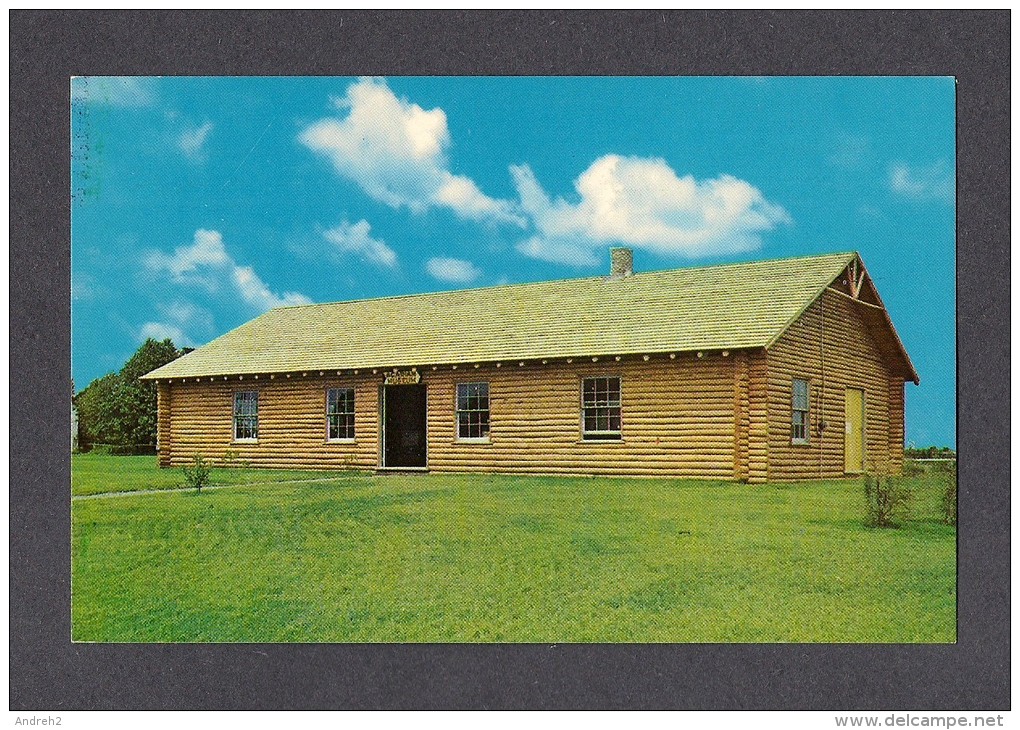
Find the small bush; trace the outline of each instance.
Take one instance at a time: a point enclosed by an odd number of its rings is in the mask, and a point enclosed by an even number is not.
[[[945,481],[945,486],[942,499],[943,518],[945,523],[953,526],[957,526],[957,473],[955,461],[950,468],[942,470]]]
[[[868,475],[864,477],[864,486],[866,502],[866,524],[870,527],[900,527],[908,518],[913,494],[905,483],[893,477],[882,475]]]
[[[957,465],[955,460],[948,460],[946,461],[935,462],[935,471],[947,475],[951,475],[955,480],[957,469]]]
[[[906,460],[903,467],[903,475],[909,477],[918,477],[923,475],[927,472],[924,466],[912,460]]]
[[[201,455],[196,455],[193,459],[191,465],[183,468],[184,477],[186,486],[190,488],[195,488],[199,494],[203,486],[209,486],[211,475],[211,468]]]
[[[250,467],[250,461],[245,459],[240,458],[240,455],[238,451],[233,449],[228,449],[224,454],[219,464],[224,468],[234,468],[245,469]]]

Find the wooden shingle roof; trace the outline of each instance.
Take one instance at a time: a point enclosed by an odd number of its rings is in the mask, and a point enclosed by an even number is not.
[[[854,252],[827,255],[643,273],[616,279],[597,277],[291,307],[276,308],[143,377],[150,379],[377,367],[381,368],[534,359],[769,347],[856,257]]]

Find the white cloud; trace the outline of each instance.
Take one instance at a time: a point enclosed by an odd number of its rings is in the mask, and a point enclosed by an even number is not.
[[[297,140],[312,150],[328,158],[340,175],[353,181],[370,197],[394,208],[406,207],[414,212],[422,212],[433,207],[445,207],[466,220],[506,222],[524,226],[524,221],[511,203],[486,196],[470,178],[451,173],[446,153],[451,144],[445,111],[440,108],[426,110],[405,99],[398,99],[383,80],[365,78],[351,85],[344,98],[335,100],[335,106],[346,115],[318,120],[302,131]]]
[[[293,292],[286,292],[281,297],[272,292],[250,266],[235,266],[231,272],[234,283],[243,300],[250,304],[256,309],[263,311],[278,307],[310,304],[311,300],[302,294]]]
[[[206,156],[204,146],[208,138],[214,127],[212,122],[208,121],[200,126],[187,129],[181,134],[178,140],[178,147],[188,158],[194,161],[203,161]]]
[[[477,279],[483,273],[470,261],[452,258],[437,257],[429,259],[426,265],[426,269],[431,276],[441,281],[455,283],[469,283]]]
[[[872,154],[871,143],[867,137],[857,135],[843,134],[835,142],[828,158],[829,163],[837,167],[850,170],[860,168]]]
[[[561,198],[551,200],[527,165],[511,167],[524,211],[532,218],[537,234],[519,244],[518,250],[531,257],[561,263],[592,265],[607,243],[622,243],[659,254],[692,257],[752,250],[761,246],[761,234],[792,220],[783,208],[766,200],[757,188],[728,174],[701,182],[688,175],[680,179],[663,159],[607,155],[598,159],[574,181],[579,200],[575,205]]]
[[[172,254],[151,251],[142,261],[152,271],[168,272],[173,282],[203,287],[211,293],[224,292],[230,295],[236,295],[254,309],[261,312],[276,307],[311,303],[309,299],[301,293],[289,292],[279,295],[273,293],[250,266],[239,265],[226,251],[221,234],[217,231],[200,229],[195,232],[194,243],[176,248]]]
[[[142,261],[148,269],[168,272],[175,283],[179,283],[202,286],[211,292],[216,292],[221,287],[223,279],[222,272],[234,268],[234,260],[227,254],[220,232],[200,229],[196,231],[193,244],[178,246],[171,255],[160,252],[149,252]]]
[[[902,162],[893,164],[890,169],[889,184],[892,191],[898,194],[918,200],[936,199],[952,202],[955,196],[955,177],[953,169],[942,160],[927,167],[919,167],[913,168]]]
[[[155,79],[143,77],[108,77],[98,76],[71,78],[71,101],[121,107],[142,107],[152,105],[155,101]]]
[[[169,304],[156,304],[163,318],[159,321],[150,321],[143,324],[138,333],[139,342],[149,338],[160,340],[169,338],[178,346],[195,347],[199,341],[206,341],[209,335],[213,334],[215,327],[214,320],[211,312],[190,302],[177,301]],[[197,332],[200,336],[196,337]]]
[[[162,322],[147,322],[140,328],[137,339],[141,342],[150,338],[159,341],[166,339],[171,339],[176,346],[195,347],[194,342],[178,326]]]
[[[96,296],[97,292],[94,278],[88,274],[72,273],[71,278],[71,300],[88,300],[92,299]]]
[[[324,232],[324,237],[336,246],[340,252],[354,254],[372,263],[386,267],[393,268],[397,266],[397,254],[381,239],[373,238],[370,234],[370,225],[365,219],[353,224],[345,220],[335,227]]]
[[[176,301],[171,303],[157,305],[162,314],[173,321],[191,327],[197,327],[210,332],[215,328],[211,312],[190,302]]]
[[[580,237],[553,237],[533,236],[518,243],[516,247],[519,252],[529,257],[549,262],[579,266],[590,266],[598,263],[600,253],[594,245],[591,239]]]

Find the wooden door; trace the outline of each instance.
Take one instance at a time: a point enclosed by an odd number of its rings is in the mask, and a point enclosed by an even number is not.
[[[847,388],[845,396],[845,472],[849,474],[858,474],[863,472],[864,460],[864,390],[853,388]]]

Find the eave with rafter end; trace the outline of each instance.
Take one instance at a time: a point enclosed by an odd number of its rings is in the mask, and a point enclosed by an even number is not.
[[[875,340],[886,356],[902,363],[904,372],[904,379],[919,385],[919,377],[894,326],[887,310],[872,279],[859,255],[856,255],[840,275],[827,287],[827,291],[833,292],[858,304],[862,318],[875,336]]]

